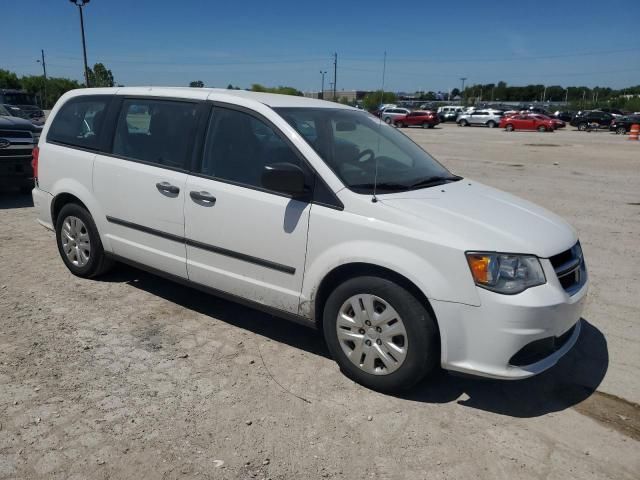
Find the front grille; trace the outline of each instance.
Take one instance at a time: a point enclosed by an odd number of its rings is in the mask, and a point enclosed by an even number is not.
[[[15,138],[32,139],[32,135],[31,132],[27,131],[13,130],[0,130],[0,138],[8,138],[6,139]]]
[[[573,295],[583,286],[586,281],[587,277],[586,267],[581,247],[578,241],[572,248],[554,256],[549,259],[554,269],[558,279],[562,287],[569,295]]]

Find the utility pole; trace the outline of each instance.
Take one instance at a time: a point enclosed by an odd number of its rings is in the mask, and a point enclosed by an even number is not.
[[[321,89],[320,93],[318,97],[320,99],[324,99],[324,86],[326,71],[320,71],[321,77],[322,78],[321,83]]]
[[[44,50],[41,50],[41,60],[37,60],[37,62],[42,64],[43,70],[43,81],[44,79],[43,88],[43,92],[42,109],[46,109],[47,87],[47,77]]]
[[[546,92],[547,88],[545,84],[543,92],[542,103],[544,103],[546,99]]]
[[[467,78],[468,77],[461,77],[460,79],[462,83],[461,90],[461,94],[462,100],[464,103],[465,98],[464,89],[464,85]]]
[[[337,53],[334,53],[334,69],[333,90],[333,100],[335,103],[337,96],[337,92],[336,94],[337,86]]]
[[[84,69],[85,83],[87,88],[90,87],[89,80],[88,67],[87,60],[86,45],[84,28],[83,11],[83,7],[88,4],[91,0],[70,0],[71,3],[78,6],[80,15],[81,31],[83,51],[84,65]]]
[[[569,104],[568,103],[568,89],[567,87],[565,94],[565,105]]]

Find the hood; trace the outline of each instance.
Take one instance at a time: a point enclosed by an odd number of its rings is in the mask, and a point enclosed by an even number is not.
[[[387,206],[400,210],[424,222],[425,228],[438,230],[447,236],[447,241],[454,241],[462,250],[495,251],[513,253],[533,254],[543,258],[548,258],[572,247],[577,242],[577,233],[566,221],[551,212],[528,201],[468,179],[464,179],[447,185],[418,190],[378,196],[378,199]]]
[[[33,132],[38,132],[42,130],[42,127],[33,125],[31,121],[19,117],[9,116],[0,116],[0,129],[4,129],[25,130]]]

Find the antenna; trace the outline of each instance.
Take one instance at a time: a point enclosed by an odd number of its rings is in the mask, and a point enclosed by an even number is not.
[[[374,183],[372,201],[374,204],[378,201],[376,196],[377,188],[378,164],[378,159],[380,151],[380,133],[379,131],[382,125],[382,116],[379,117],[378,130],[377,147],[376,149],[375,166]],[[382,82],[380,100],[380,105],[382,105],[384,97],[385,76],[386,72],[386,59],[387,53],[385,50],[383,60]]]

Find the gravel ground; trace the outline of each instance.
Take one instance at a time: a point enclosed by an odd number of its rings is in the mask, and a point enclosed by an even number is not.
[[[565,478],[637,479],[640,468],[640,329],[640,296],[638,268],[640,261],[640,144],[603,132],[507,133],[497,129],[461,128],[448,124],[438,129],[406,131],[453,171],[540,203],[567,218],[580,232],[592,282],[581,338],[575,348],[552,370],[527,381],[503,382],[453,376],[442,372],[403,396],[382,395],[362,388],[340,375],[317,332],[183,287],[124,266],[99,280],[81,280],[70,275],[58,257],[53,234],[36,225],[29,197],[0,193],[0,479],[26,478],[261,479],[383,478],[388,479],[532,479]]]

